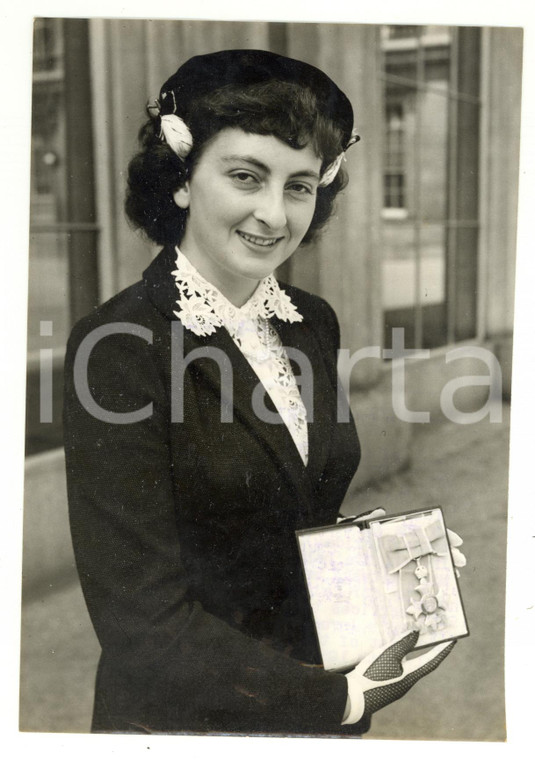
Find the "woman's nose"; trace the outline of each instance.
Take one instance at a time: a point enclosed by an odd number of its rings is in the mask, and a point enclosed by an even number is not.
[[[286,226],[287,218],[284,193],[277,189],[274,188],[266,190],[257,196],[257,205],[254,214],[256,220],[262,223],[272,230],[280,230]]]

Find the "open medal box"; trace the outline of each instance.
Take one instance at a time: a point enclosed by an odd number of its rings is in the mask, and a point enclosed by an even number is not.
[[[368,654],[407,630],[418,630],[419,636],[416,649],[470,635],[455,572],[441,507],[432,508],[373,519],[360,524],[352,523],[303,530],[296,533],[302,560],[321,653],[325,670],[343,671],[352,668]]]

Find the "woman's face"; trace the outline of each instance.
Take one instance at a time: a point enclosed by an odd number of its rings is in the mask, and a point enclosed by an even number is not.
[[[252,294],[258,282],[286,260],[300,244],[310,225],[314,213],[321,161],[310,146],[297,151],[274,137],[247,133],[237,128],[225,128],[205,147],[188,183],[174,193],[174,199],[179,207],[188,209],[188,219],[180,248],[203,276],[222,291],[232,301],[240,306]]]

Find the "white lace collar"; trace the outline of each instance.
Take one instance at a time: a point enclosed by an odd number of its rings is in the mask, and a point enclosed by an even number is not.
[[[283,321],[292,322],[300,322],[303,318],[284,290],[280,288],[275,278],[272,274],[262,280],[249,300],[241,307],[236,307],[213,285],[203,277],[180,250],[176,247],[177,256],[176,263],[177,268],[172,272],[179,294],[177,302],[179,310],[173,312],[186,328],[199,336],[205,336],[214,333],[217,328],[222,326],[229,327],[235,326],[244,320],[267,319],[275,316]]]

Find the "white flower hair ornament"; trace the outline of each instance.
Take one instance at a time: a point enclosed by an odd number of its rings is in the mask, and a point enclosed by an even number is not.
[[[152,118],[160,118],[160,129],[159,136],[162,141],[166,142],[176,155],[181,159],[185,159],[189,154],[193,146],[193,138],[189,128],[182,118],[176,115],[176,109],[177,107],[174,92],[171,91],[173,102],[173,114],[161,115],[161,106],[160,101],[156,98],[150,103],[147,104],[147,109]],[[162,99],[166,99],[168,92],[163,92]]]
[[[345,154],[349,147],[360,140],[360,137],[357,133],[356,129],[353,128],[350,139],[346,147],[326,169],[323,174],[319,182],[318,187],[325,187],[330,185],[337,175],[343,159],[345,161]]]
[[[189,155],[193,146],[193,138],[191,132],[183,119],[174,114],[160,116],[161,124],[161,129],[160,136],[169,146],[179,158],[184,159]]]

